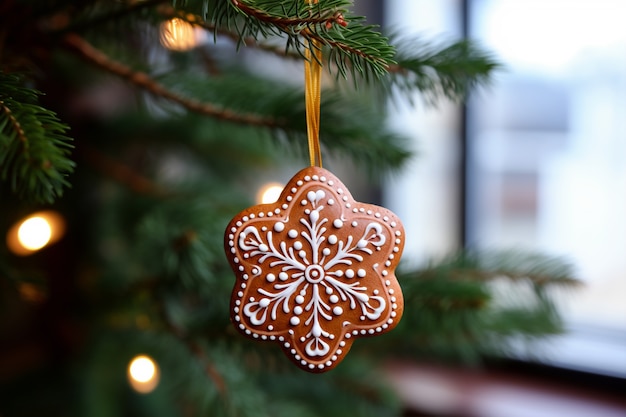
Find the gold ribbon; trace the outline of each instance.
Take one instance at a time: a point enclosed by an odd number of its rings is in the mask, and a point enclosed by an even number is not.
[[[311,166],[315,166],[322,167],[321,149],[319,139],[320,117],[321,90],[322,50],[320,42],[316,40],[310,40],[305,52],[305,92],[306,114],[307,130],[310,162]],[[317,0],[307,0],[309,4],[317,3]]]

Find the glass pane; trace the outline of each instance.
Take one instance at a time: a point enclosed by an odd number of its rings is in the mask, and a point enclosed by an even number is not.
[[[498,76],[490,90],[480,92],[470,103],[468,116],[469,172],[468,240],[471,245],[483,248],[524,248],[567,257],[574,263],[585,286],[564,295],[563,308],[575,335],[591,328],[626,329],[626,137],[626,32],[623,25],[626,3],[620,0],[543,0],[529,1],[507,0],[469,0],[470,9],[470,35],[495,53],[506,64],[506,70]],[[622,349],[617,357],[626,373],[626,343],[621,336]],[[608,332],[611,338],[619,339],[617,332]],[[576,353],[589,356],[590,351]]]

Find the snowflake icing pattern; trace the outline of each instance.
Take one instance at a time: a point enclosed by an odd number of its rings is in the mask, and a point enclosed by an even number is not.
[[[312,166],[299,172],[285,188],[277,204],[255,206],[239,214],[227,228],[226,239],[230,262],[238,278],[233,293],[231,309],[233,320],[240,331],[253,338],[278,342],[292,360],[306,370],[320,372],[330,369],[345,356],[355,337],[368,336],[386,332],[396,325],[402,313],[402,295],[394,274],[404,243],[402,225],[392,212],[380,207],[355,202],[340,181],[326,170]]]

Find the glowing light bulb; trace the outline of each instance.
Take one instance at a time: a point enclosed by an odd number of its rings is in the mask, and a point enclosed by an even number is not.
[[[128,368],[128,377],[131,387],[136,391],[140,393],[148,393],[154,390],[158,384],[159,380],[159,372],[157,364],[149,357],[145,355],[138,355],[130,361]]]
[[[271,183],[262,187],[259,192],[257,196],[257,200],[259,203],[266,204],[273,203],[277,201],[283,189],[283,185],[276,183]]]
[[[50,224],[43,217],[31,217],[24,221],[18,228],[18,239],[21,245],[25,248],[33,251],[38,250],[47,245],[51,238],[52,232]]]
[[[174,18],[160,24],[160,40],[162,45],[170,50],[181,51],[185,51],[193,48],[198,45],[199,42],[198,35],[193,25],[184,20],[178,18]]]
[[[59,240],[63,235],[65,231],[65,221],[59,214],[53,211],[40,211],[18,221],[11,227],[6,236],[7,245],[10,251],[17,255],[29,255]]]

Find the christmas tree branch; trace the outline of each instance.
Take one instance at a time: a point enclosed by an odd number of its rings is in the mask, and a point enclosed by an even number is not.
[[[151,195],[159,197],[165,197],[171,194],[147,177],[141,175],[131,168],[95,149],[86,144],[81,144],[80,153],[87,163],[92,167],[98,170],[104,175],[113,179],[119,183],[124,185],[136,193]]]
[[[240,114],[224,108],[219,108],[209,103],[203,102],[177,94],[157,82],[144,72],[136,71],[121,63],[112,59],[79,36],[74,34],[69,34],[64,37],[64,44],[79,56],[94,65],[127,80],[137,86],[158,97],[162,97],[180,105],[191,111],[212,117],[231,122],[264,127],[277,127],[278,123],[275,119],[265,118],[252,114]]]

